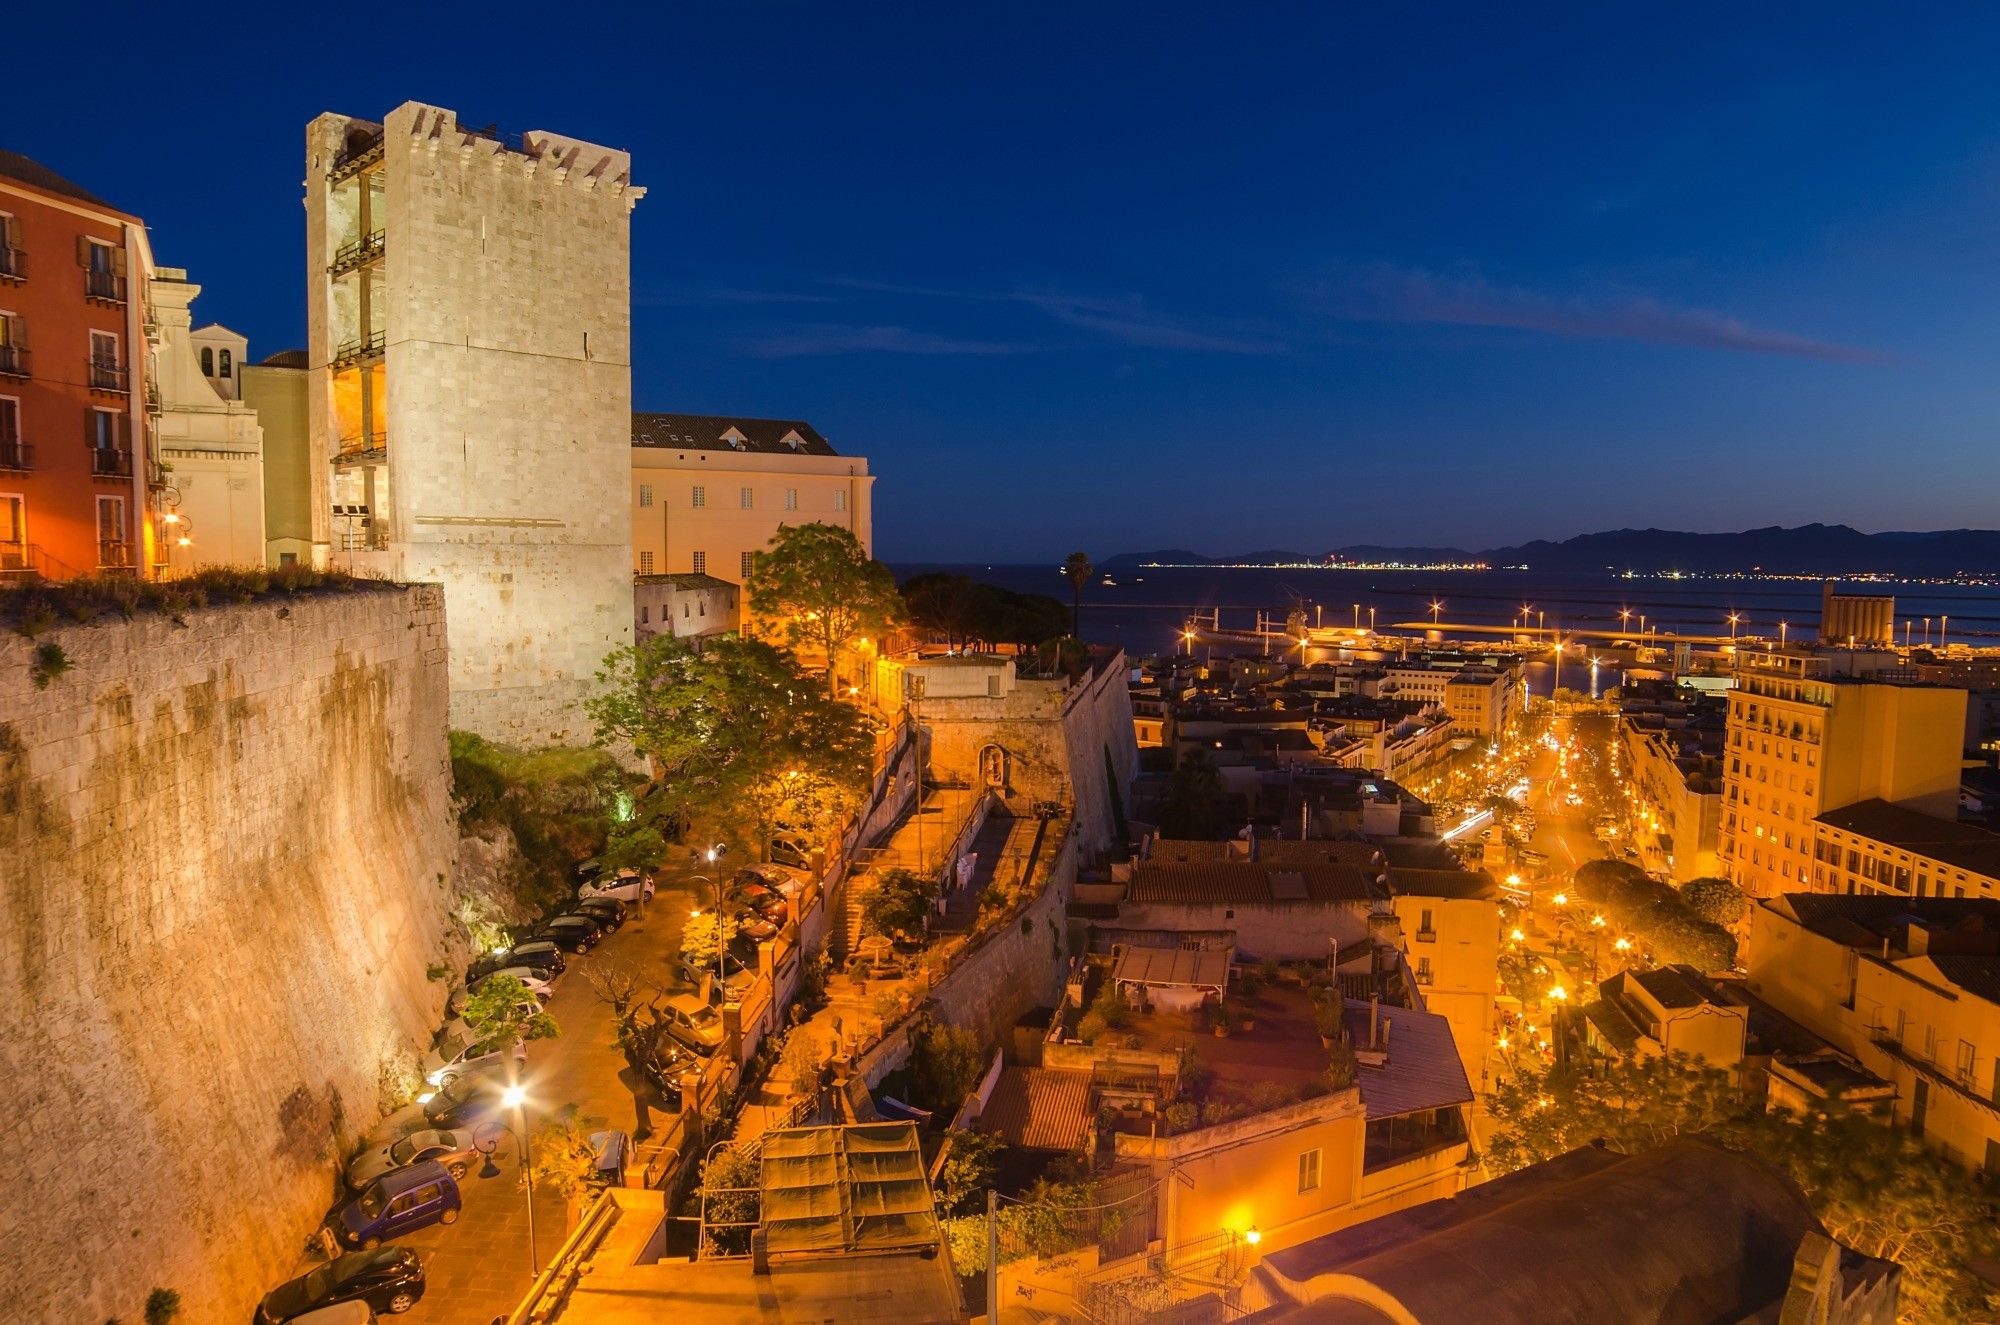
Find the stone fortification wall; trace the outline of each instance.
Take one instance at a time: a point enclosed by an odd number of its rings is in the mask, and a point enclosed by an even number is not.
[[[446,738],[445,620],[440,589],[383,587],[59,628],[34,639],[0,638],[0,966],[10,1005],[0,1036],[0,1166],[9,1190],[0,1207],[0,1292],[9,1320],[136,1321],[152,1287],[179,1291],[187,1321],[247,1320],[256,1298],[287,1273],[333,1195],[335,1160],[378,1115],[385,1070],[433,1028],[444,988],[425,979],[449,929],[447,877],[456,839]],[[31,680],[38,649],[53,643],[73,665],[41,690]]]

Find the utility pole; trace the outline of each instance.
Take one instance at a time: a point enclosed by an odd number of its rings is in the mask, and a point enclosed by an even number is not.
[[[987,1205],[986,1253],[986,1316],[988,1325],[998,1325],[998,1279],[997,1190],[989,1187]]]

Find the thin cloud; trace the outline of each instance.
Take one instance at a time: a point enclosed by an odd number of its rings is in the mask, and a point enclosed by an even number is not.
[[[1887,353],[1756,326],[1713,310],[1675,306],[1647,297],[1610,300],[1560,299],[1525,288],[1496,285],[1477,275],[1448,276],[1421,269],[1376,264],[1337,272],[1311,289],[1311,302],[1323,312],[1351,321],[1503,328],[1576,339],[1630,341],[1734,352],[1780,355],[1827,362],[1882,363],[1892,359]]]
[[[726,286],[713,286],[668,292],[643,294],[633,298],[636,305],[650,307],[731,307],[810,303],[823,304],[835,302],[832,297],[821,294],[791,291],[763,290]]]
[[[860,353],[878,353],[924,355],[1002,355],[1032,352],[1041,347],[1027,344],[954,338],[894,325],[857,326],[818,323],[740,341],[740,349],[757,358],[821,357]]]
[[[1034,308],[1061,324],[1124,344],[1144,348],[1251,355],[1284,354],[1289,348],[1284,341],[1261,331],[1240,328],[1210,329],[1156,311],[1138,297],[1107,298],[1040,291],[985,291],[916,286],[855,279],[840,279],[829,282],[842,287],[872,293],[993,304],[1013,304]]]

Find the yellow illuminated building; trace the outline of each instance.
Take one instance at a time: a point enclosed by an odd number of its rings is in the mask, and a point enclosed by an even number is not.
[[[1794,651],[1740,654],[1729,702],[1720,861],[1726,876],[1753,896],[1765,897],[1810,887],[1816,820],[1824,812],[1873,797],[1944,817],[1955,813],[1967,696],[1964,690],[1876,678],[1872,673],[1895,662],[1892,656],[1850,651]]]

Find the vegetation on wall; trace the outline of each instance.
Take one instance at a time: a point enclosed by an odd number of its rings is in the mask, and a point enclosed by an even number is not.
[[[398,587],[386,581],[295,565],[269,569],[258,567],[209,567],[186,576],[163,580],[142,580],[132,576],[98,574],[57,581],[30,579],[0,589],[0,625],[31,638],[62,624],[87,624],[107,615],[128,619],[145,612],[177,616],[185,612],[214,605]]]
[[[612,757],[602,750],[554,748],[526,752],[498,745],[470,732],[450,733],[453,792],[462,833],[471,833],[492,824],[510,831],[528,867],[516,890],[520,903],[531,910],[549,907],[567,895],[574,862],[597,854],[605,847],[625,780]]]

